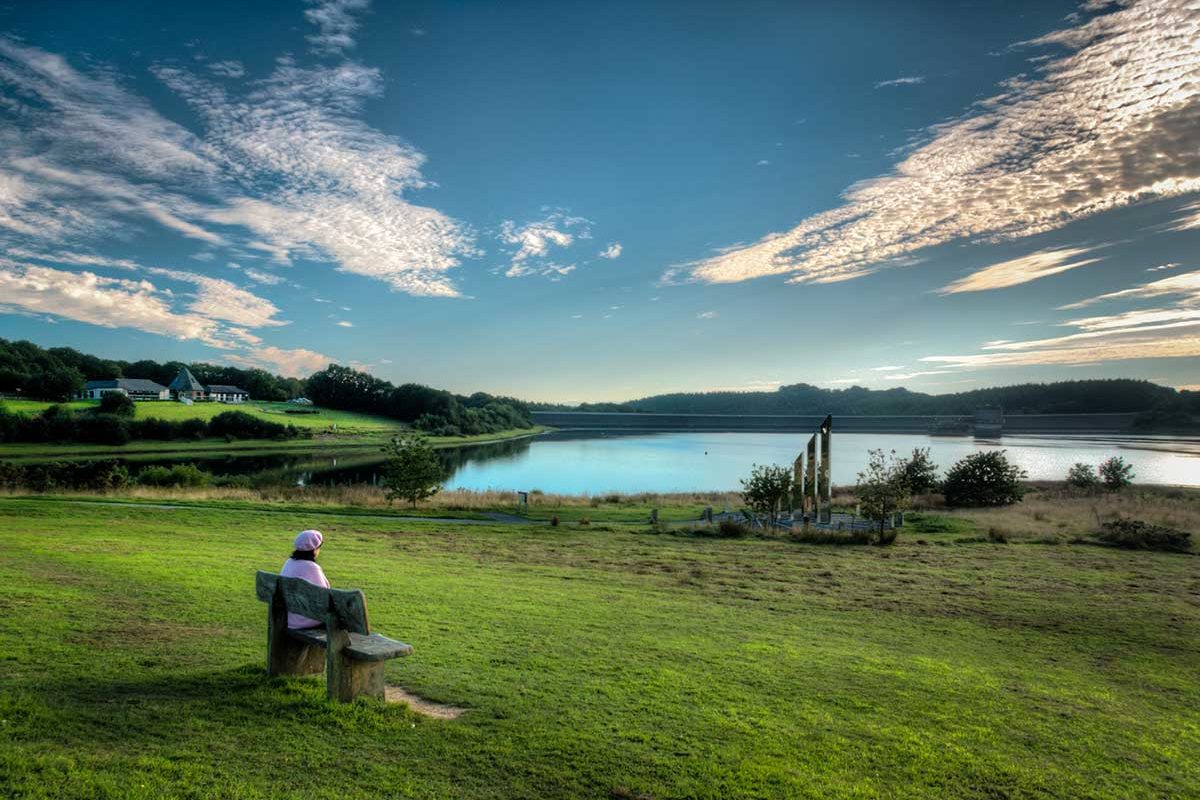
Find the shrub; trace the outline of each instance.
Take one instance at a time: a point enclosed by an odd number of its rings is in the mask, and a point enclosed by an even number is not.
[[[111,391],[103,394],[98,409],[98,413],[109,414],[125,417],[133,417],[137,411],[134,401],[121,391]]]
[[[1067,474],[1066,481],[1068,485],[1074,488],[1087,490],[1091,490],[1099,487],[1100,481],[1091,465],[1083,463],[1075,463],[1069,470]]]
[[[1009,462],[1004,450],[973,453],[956,462],[947,473],[943,486],[943,492],[948,505],[959,507],[984,507],[1008,505],[1020,501],[1025,491],[1019,482],[1027,476],[1024,471]]]
[[[1137,520],[1122,519],[1103,524],[1097,536],[1100,542],[1114,547],[1171,552],[1190,552],[1190,533]]]
[[[1125,463],[1122,457],[1114,456],[1101,463],[1098,470],[1100,478],[1106,488],[1112,491],[1119,490],[1131,484],[1134,474],[1131,465]]]
[[[885,525],[895,512],[908,506],[911,497],[907,477],[906,463],[897,459],[893,450],[889,460],[882,449],[869,450],[869,461],[866,469],[858,474],[855,492],[860,502],[863,515],[878,523],[878,544],[889,544],[895,541],[896,535],[894,528],[889,532]]]
[[[388,457],[384,465],[382,485],[387,490],[386,495],[389,502],[398,499],[408,500],[414,508],[417,502],[437,494],[441,489],[441,484],[446,478],[445,467],[424,436],[410,434],[393,438],[385,450]]]
[[[786,467],[777,465],[752,465],[750,478],[740,480],[742,487],[741,497],[753,511],[766,515],[769,522],[773,522],[792,488],[792,471]]]
[[[212,476],[208,473],[191,464],[182,464],[169,467],[161,466],[153,466],[145,468],[138,474],[137,480],[140,485],[162,487],[199,487],[206,486],[211,482]]]
[[[750,535],[751,531],[748,527],[735,520],[727,519],[722,519],[715,528],[719,538],[744,538]]]
[[[77,441],[94,444],[125,445],[130,439],[130,430],[126,420],[114,414],[83,415],[77,419]]]
[[[923,494],[933,491],[937,485],[937,465],[932,462],[930,448],[918,448],[913,450],[912,455],[907,459],[901,462],[905,481],[911,494]]]
[[[208,423],[207,432],[210,437],[229,437],[253,439],[283,439],[294,435],[294,427],[261,419],[243,411],[226,411],[213,417]]]

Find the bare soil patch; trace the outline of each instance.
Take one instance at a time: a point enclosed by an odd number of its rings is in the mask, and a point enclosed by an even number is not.
[[[387,702],[407,704],[413,711],[432,718],[447,720],[456,719],[464,713],[465,709],[450,705],[442,704],[427,700],[409,692],[398,686],[388,684],[385,688],[385,697]]]

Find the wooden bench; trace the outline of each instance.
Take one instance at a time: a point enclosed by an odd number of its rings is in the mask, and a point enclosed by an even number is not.
[[[411,654],[413,649],[410,645],[370,632],[364,594],[359,590],[337,590],[316,586],[301,579],[258,571],[256,577],[256,592],[258,599],[268,603],[267,668],[269,675],[306,675],[326,671],[328,697],[347,703],[361,694],[382,699],[384,695],[384,665],[387,660]],[[323,627],[292,629],[287,626],[288,611],[323,623]]]

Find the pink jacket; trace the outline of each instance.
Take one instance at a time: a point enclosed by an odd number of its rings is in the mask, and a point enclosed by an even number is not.
[[[300,578],[314,585],[330,588],[330,584],[319,565],[315,561],[299,560],[289,558],[285,563],[280,571],[280,575]],[[309,628],[321,626],[323,623],[294,613],[288,612],[288,628]]]

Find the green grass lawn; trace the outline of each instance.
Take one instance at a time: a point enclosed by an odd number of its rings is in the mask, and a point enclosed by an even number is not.
[[[1200,795],[1200,560],[1192,556],[1126,552],[1082,545],[955,543],[963,524],[941,533],[933,523],[891,548],[809,546],[781,540],[710,540],[651,534],[638,525],[485,526],[234,510],[75,505],[61,501],[1,499],[0,518],[0,797],[360,798],[773,797],[1180,797]],[[404,707],[365,700],[343,706],[327,702],[319,679],[267,679],[263,672],[266,608],[254,599],[253,570],[279,568],[295,530],[315,524],[328,535],[321,562],[335,585],[364,588],[375,629],[415,645],[413,657],[388,663],[389,682],[468,711],[451,722],[420,717]]]
[[[190,406],[174,401],[147,401],[136,403],[136,416],[142,418],[158,418],[176,421],[194,418],[208,420],[225,411],[238,410],[259,418],[283,424],[292,424],[298,427],[325,430],[337,426],[339,432],[385,432],[397,430],[403,427],[402,423],[388,417],[315,407],[317,414],[288,414],[287,409],[310,408],[282,402],[252,401],[240,404],[228,404],[212,402],[196,403]],[[4,400],[3,405],[12,413],[37,414],[54,403],[44,401],[22,400]],[[63,404],[77,411],[97,407],[100,401],[82,400]]]

